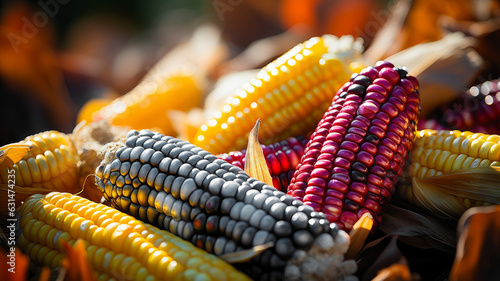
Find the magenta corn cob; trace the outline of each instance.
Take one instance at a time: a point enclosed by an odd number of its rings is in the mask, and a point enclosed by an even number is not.
[[[496,80],[488,81],[472,87],[453,102],[441,107],[434,111],[428,119],[419,123],[419,129],[452,130],[470,131],[489,134],[496,134],[500,133],[500,79]]]
[[[420,100],[417,79],[408,75],[404,68],[395,68],[391,63],[382,61],[374,67],[369,67],[354,75],[336,94],[331,105],[312,135],[288,188],[288,193],[318,211],[324,212],[330,221],[338,223],[341,228],[349,231],[356,221],[366,212],[371,213],[377,225],[381,220],[382,213],[393,193],[395,185],[401,175],[415,136],[415,130],[420,109]]]
[[[268,145],[261,145],[265,156],[267,165],[273,181],[273,186],[277,189],[286,192],[288,186],[295,170],[295,169],[304,153],[304,150],[308,141],[308,139],[302,136],[293,137]],[[227,153],[217,155],[218,158],[226,161],[233,165],[243,169],[245,160],[246,150],[234,151]]]

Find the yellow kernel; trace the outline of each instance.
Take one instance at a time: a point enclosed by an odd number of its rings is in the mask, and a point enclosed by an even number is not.
[[[93,231],[91,240],[91,244],[99,246],[105,246],[104,241],[104,228],[100,227],[99,227]]]
[[[479,151],[481,147],[485,142],[484,140],[480,139],[474,139],[470,144],[469,150],[469,154],[468,155],[472,157],[478,157],[479,155]]]
[[[464,154],[459,154],[461,155],[458,155],[454,162],[452,167],[451,169],[452,171],[461,169],[462,166],[465,161],[468,157],[468,156]]]
[[[94,268],[99,271],[104,271],[104,257],[108,251],[106,248],[102,247],[101,247],[97,249],[93,257],[95,257],[92,259]]]
[[[500,159],[500,145],[499,143],[495,143],[491,148],[488,154],[488,159],[490,159],[492,161],[499,161]]]
[[[453,154],[449,151],[442,151],[437,159],[435,166],[437,171],[443,171],[446,160]]]
[[[488,141],[484,141],[479,150],[478,157],[483,158],[483,159],[488,158],[488,155],[491,148],[494,144],[493,142]]]
[[[475,159],[473,159],[475,160],[471,163],[470,168],[474,168],[479,167],[480,164],[483,159],[477,158]]]
[[[47,253],[43,258],[43,264],[49,266],[51,266],[50,265],[54,259],[58,254],[59,252],[57,250],[53,249]]]
[[[488,159],[481,159],[483,160],[479,163],[479,167],[489,167],[491,165],[492,161]]]
[[[47,245],[46,240],[48,237],[49,232],[54,229],[53,227],[47,224],[43,224],[36,234],[37,235],[37,239],[39,242],[40,243],[44,245]]]
[[[445,162],[442,170],[444,174],[445,173],[451,171],[453,166],[454,162],[458,155],[457,154],[453,154],[449,156]]]
[[[31,175],[32,180],[34,183],[38,183],[41,182],[42,178],[40,169],[39,168],[35,158],[30,158],[26,161]]]
[[[161,251],[155,251],[148,257],[147,262],[147,266],[150,271],[160,276],[161,276],[161,270],[166,268],[166,267],[172,259],[171,258],[166,256],[165,252]]]

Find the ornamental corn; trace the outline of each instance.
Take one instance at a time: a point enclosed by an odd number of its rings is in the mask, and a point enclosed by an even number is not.
[[[55,267],[60,266],[65,244],[72,246],[79,240],[83,240],[87,254],[87,258],[97,277],[104,280],[249,280],[247,276],[241,273],[220,259],[167,232],[137,220],[110,207],[90,201],[81,197],[65,193],[54,192],[44,196],[39,194],[31,196],[22,206],[21,215],[21,223],[22,233],[19,237],[18,244],[23,251],[36,263]]]
[[[353,72],[352,68],[360,64],[354,62],[359,56],[362,50],[361,42],[355,42],[351,36],[345,36],[340,38],[330,35],[325,35],[321,37],[314,37],[307,41],[298,45],[262,69],[256,77],[236,91],[213,117],[201,126],[192,143],[214,154],[224,153],[228,151],[245,149],[249,133],[258,118],[262,119],[259,132],[262,143],[267,144],[294,136],[305,135],[313,131],[315,126],[327,108],[334,94]]]
[[[274,187],[279,190],[286,191],[290,181],[303,153],[308,140],[307,138],[300,136],[295,138],[293,137],[268,145],[261,145],[266,161],[267,166],[271,175]],[[224,160],[233,165],[243,169],[245,161],[246,150],[235,151],[224,154],[217,155],[218,158]]]
[[[383,211],[394,192],[395,185],[402,173],[405,161],[412,146],[420,103],[417,79],[408,75],[404,68],[396,68],[391,63],[380,61],[373,67],[369,67],[356,74],[338,91],[329,109],[324,115],[310,139],[305,151],[288,188],[288,194],[302,201],[316,211],[324,212],[331,222],[337,222],[343,229],[350,230],[362,215],[367,212],[371,213],[376,223],[380,223]]]
[[[129,132],[125,144],[118,145],[112,144],[106,154],[104,160],[96,170],[98,188],[104,192],[104,196],[113,206],[144,221],[149,222],[169,231],[218,256],[251,249],[256,246],[273,244],[275,246],[259,254],[250,261],[237,266],[255,278],[281,280],[284,276],[313,280],[327,276],[336,279],[354,272],[356,264],[352,261],[342,262],[343,255],[347,250],[349,239],[348,235],[326,219],[325,215],[314,210],[273,187],[250,177],[241,169],[217,158],[208,152],[188,142],[146,130]],[[306,266],[312,262],[317,264],[317,271],[311,272]],[[330,255],[325,260],[324,255]]]

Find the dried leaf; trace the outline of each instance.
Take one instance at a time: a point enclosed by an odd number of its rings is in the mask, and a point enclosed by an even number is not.
[[[97,279],[94,275],[93,270],[88,261],[84,241],[79,239],[72,247],[67,244],[63,244],[66,254],[65,260],[63,258],[62,264],[67,270],[63,280],[72,281],[96,281]]]
[[[251,131],[249,135],[249,139],[247,148],[247,152],[245,158],[245,163],[244,170],[249,176],[257,179],[271,186],[273,186],[272,180],[263,152],[262,148],[258,140],[258,131],[260,124],[260,119],[258,119],[255,126]]]
[[[220,258],[231,264],[236,263],[240,263],[249,261],[253,258],[260,254],[264,251],[274,246],[274,242],[269,242],[262,245],[254,246],[253,248],[236,252],[232,253],[225,254],[218,257]]]
[[[26,144],[16,143],[12,143],[14,144],[11,144],[0,147],[0,170],[6,169],[10,167],[20,161],[23,157],[27,155],[32,147]]]
[[[460,233],[455,260],[450,276],[450,280],[462,281],[469,280],[500,280],[500,267],[497,266],[500,259],[500,206],[481,207],[475,207],[466,211],[460,219],[458,228]]]
[[[374,222],[372,215],[369,213],[364,213],[358,221],[354,225],[352,229],[349,234],[351,238],[351,242],[348,250],[344,257],[347,259],[354,259],[358,254],[363,247],[367,238],[371,232]]]
[[[413,198],[415,204],[437,214],[458,219],[466,210],[457,197],[467,198],[473,200],[483,201],[495,204],[500,204],[500,167],[477,167],[479,168],[462,169],[450,172],[437,176],[424,179],[412,178],[412,184]]]
[[[15,261],[11,264],[10,258],[6,255],[11,253],[6,253],[2,250],[0,250],[0,280],[17,281],[26,281],[28,276],[29,260],[27,256],[22,253],[19,249],[16,249],[14,253],[15,255]],[[11,270],[15,270],[14,274]]]

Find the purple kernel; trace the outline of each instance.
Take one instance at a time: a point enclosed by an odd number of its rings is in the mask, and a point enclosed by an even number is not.
[[[343,134],[336,132],[331,132],[327,135],[326,139],[329,140],[331,140],[336,142],[339,143],[341,142],[343,138]]]
[[[365,96],[365,100],[372,100],[378,103],[379,104],[381,104],[385,101],[386,97],[381,94],[377,92],[370,92]]]
[[[354,120],[357,120],[362,122],[366,124],[366,125],[370,125],[371,120],[363,116],[359,115],[357,116],[356,116]]]
[[[358,193],[353,191],[350,191],[346,194],[346,198],[350,199],[359,204],[362,205],[364,204],[364,197]]]
[[[366,184],[367,189],[367,193],[376,194],[377,194],[377,195],[381,193],[381,187],[368,183],[369,184]]]
[[[383,121],[388,125],[391,120],[390,116],[388,115],[384,112],[378,112],[375,117],[375,118]]]
[[[324,188],[326,187],[327,183],[328,182],[324,179],[320,178],[310,178],[307,184],[308,186],[306,190],[306,194],[311,193],[321,195],[325,194],[324,193]]]
[[[384,68],[393,68],[394,66],[393,64],[387,61],[379,61],[375,64],[375,68],[379,71]]]
[[[360,147],[362,151],[365,151],[372,155],[375,155],[377,151],[377,146],[376,146],[372,143],[368,142],[364,142]]]
[[[357,152],[359,149],[359,145],[356,143],[351,141],[347,141],[347,140],[343,142],[342,143],[340,146],[341,149],[346,149],[353,152]]]
[[[368,129],[368,125],[365,124],[365,123],[358,120],[353,120],[355,121],[352,121],[351,125],[352,127],[356,127],[362,129],[362,130],[366,130]]]
[[[311,177],[315,177],[327,179],[330,177],[330,172],[328,170],[321,168],[315,168],[311,173]]]
[[[390,97],[394,97],[399,99],[405,103],[406,103],[407,99],[407,93],[403,87],[399,86],[395,86],[390,94]]]
[[[362,137],[364,137],[366,134],[366,130],[363,130],[359,128],[354,127],[350,127],[348,130],[348,133],[352,133],[357,134]]]
[[[398,110],[399,111],[403,111],[405,107],[405,106],[404,102],[400,99],[395,97],[391,97],[388,99],[388,103],[390,103],[394,105]]]
[[[415,89],[412,82],[406,78],[405,79],[401,79],[398,85],[402,87],[403,87],[406,92],[406,93],[410,93],[414,91]]]
[[[363,75],[368,77],[372,81],[378,77],[378,70],[376,68],[372,67],[366,67],[368,68],[364,68],[360,73],[360,75]]]
[[[381,139],[385,136],[386,129],[385,131],[383,128],[377,126],[374,126],[370,127],[368,132],[369,134],[377,136],[380,140]]]
[[[376,118],[372,121],[372,125],[380,127],[384,130],[386,130],[388,125],[387,123],[379,119],[376,119]]]
[[[381,167],[386,170],[388,170],[390,167],[390,160],[386,157],[380,154],[375,157],[375,162]]]
[[[359,107],[357,113],[366,117],[369,119],[373,119],[373,118],[378,111],[379,109],[379,105],[373,101],[367,100],[366,99]]]
[[[342,200],[334,197],[326,197],[325,202],[325,204],[329,205],[333,205],[337,206],[342,207],[343,203]]]
[[[382,86],[387,92],[391,92],[393,87],[393,85],[387,80],[383,78],[378,78],[372,83]],[[370,91],[372,91],[371,89]]]
[[[390,160],[394,159],[393,158],[394,152],[386,146],[384,145],[379,145],[378,149],[378,153],[386,157]]]
[[[379,71],[379,77],[383,78],[389,81],[392,85],[396,85],[399,81],[400,78],[398,72],[392,68],[385,68]]]
[[[359,194],[363,196],[365,196],[367,194],[368,188],[367,190],[367,185],[363,183],[359,182],[353,182],[350,186],[350,190],[354,191]]]
[[[331,190],[335,190],[343,194],[348,190],[348,184],[342,181],[335,179],[333,179],[328,182],[328,189]],[[328,190],[327,193],[328,195]]]
[[[364,87],[368,87],[371,84],[372,80],[367,76],[359,74],[352,82],[355,84],[358,84],[364,86]]]
[[[387,131],[386,136],[386,138],[388,138],[398,145],[401,143],[401,137],[396,134],[395,133],[391,131]]]
[[[367,92],[377,92],[386,97],[388,96],[388,90],[381,86],[381,85],[376,84],[372,84],[367,88]]]
[[[381,110],[382,111],[388,114],[391,118],[391,119],[397,116],[399,112],[397,107],[394,105],[390,103],[384,103],[386,104],[382,105]]]
[[[347,160],[352,162],[355,158],[355,154],[351,151],[346,149],[340,149],[337,154],[337,157],[341,157],[347,159]]]
[[[364,164],[360,162],[356,162],[352,165],[352,169],[366,174],[368,171],[368,167]]]
[[[338,146],[330,145],[326,146],[322,146],[324,147],[321,149],[321,154],[326,153],[333,155],[335,155],[336,154],[338,150]]]
[[[391,151],[395,151],[397,150],[397,146],[398,146],[395,142],[388,138],[384,138],[381,142],[381,145],[387,146]]]
[[[348,174],[349,173],[333,173],[330,179],[330,181],[334,180],[338,180],[344,182],[345,184],[349,184],[350,182],[350,178]]]
[[[334,189],[329,189],[331,188],[327,189],[326,194],[327,197],[332,197],[337,198],[342,200],[344,198],[345,194],[346,193],[340,192],[341,191]]]
[[[321,205],[323,202],[322,197],[319,196],[315,194],[306,194],[303,198],[303,202],[313,202]]]
[[[369,153],[364,151],[360,151],[357,155],[356,160],[364,164],[369,167],[373,165],[374,161],[374,159],[373,155]]]
[[[391,131],[395,132],[397,134],[401,137],[405,136],[404,135],[404,129],[399,126],[400,125],[394,124],[390,124],[388,130]]]
[[[373,185],[379,186],[383,186],[383,179],[380,177],[376,175],[372,174],[370,174],[367,179],[368,183],[375,184]]]
[[[361,135],[354,133],[349,133],[345,135],[345,140],[350,141],[351,141],[358,144],[362,142],[363,141],[363,137]]]
[[[336,157],[334,161],[334,165],[340,167],[347,169],[349,169],[351,164],[351,162],[350,161],[346,159],[341,157]]]
[[[323,168],[329,170],[331,170],[333,166],[332,160],[328,160],[322,159],[317,161],[314,166],[316,168]]]
[[[418,90],[419,88],[419,83],[417,79],[415,77],[411,76],[407,76],[407,79],[411,81],[415,90]]]
[[[359,96],[355,95],[348,95],[346,98],[346,102],[355,102],[357,104],[361,103],[363,100],[363,98]]]

